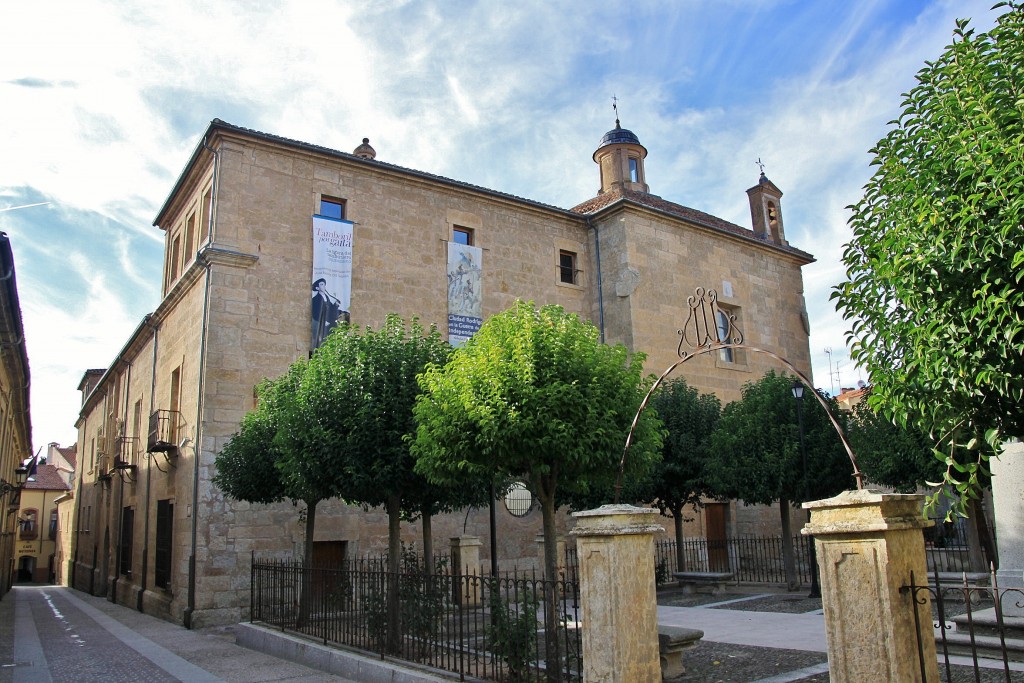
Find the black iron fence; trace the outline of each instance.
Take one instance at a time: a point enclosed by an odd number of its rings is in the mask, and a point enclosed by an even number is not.
[[[390,574],[376,562],[346,562],[346,568],[307,567],[291,561],[252,559],[251,621],[313,637],[327,645],[343,645],[468,676],[493,681],[550,681],[548,668],[558,669],[564,681],[581,680],[581,644],[579,624],[578,586],[572,581],[427,572],[422,568]],[[549,605],[556,629],[551,635],[544,625]]]
[[[749,535],[716,540],[703,538],[688,538],[683,541],[681,566],[675,540],[655,541],[655,564],[656,580],[659,585],[673,582],[674,572],[732,572],[736,583],[785,584],[786,576],[782,537]],[[927,564],[929,571],[948,572],[972,571],[966,542],[961,532],[947,529],[926,537]],[[796,572],[800,583],[810,585],[809,538],[798,534],[792,540]],[[567,546],[560,574],[564,579],[575,580],[577,575],[577,560],[575,548]]]
[[[684,540],[682,551],[683,567],[679,566],[676,541],[657,541],[655,551],[656,573],[671,579],[673,573],[678,571],[697,572],[733,572],[736,582],[763,583],[786,583],[786,576],[782,537],[748,536],[740,536],[720,540],[693,538]],[[799,580],[804,583],[810,583],[810,565],[808,559],[808,539],[802,536],[792,537],[796,573]]]
[[[996,680],[993,675],[999,672],[998,679],[1008,682],[1021,679],[1021,672],[1011,665],[1011,661],[1020,661],[1024,655],[1024,621],[1020,616],[1024,610],[1024,587],[1000,587],[994,570],[981,582],[970,583],[965,573],[955,582],[934,569],[929,577],[917,577],[911,572],[910,584],[901,588],[901,592],[908,597],[908,608],[912,610],[919,637],[917,644],[918,660],[924,681],[926,657],[931,648],[922,638],[934,638],[940,665],[940,676],[948,682],[972,679],[978,682]],[[919,606],[931,603],[931,623],[922,624]],[[956,665],[956,656],[968,658],[968,665]]]

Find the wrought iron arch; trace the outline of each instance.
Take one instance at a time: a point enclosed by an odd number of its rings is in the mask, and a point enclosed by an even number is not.
[[[653,394],[676,369],[694,357],[726,349],[743,350],[766,354],[784,364],[811,392],[823,408],[844,447],[851,462],[858,489],[864,489],[863,474],[858,467],[855,455],[838,422],[830,410],[827,403],[813,387],[811,381],[787,359],[772,351],[744,344],[742,332],[736,324],[736,316],[719,306],[717,291],[699,287],[686,299],[689,310],[688,316],[682,328],[676,331],[680,338],[677,350],[678,360],[668,367],[656,380],[643,400],[633,420],[624,449],[615,486],[615,503],[619,502],[626,462],[640,416],[647,407]],[[720,314],[729,323],[724,331],[718,325]]]

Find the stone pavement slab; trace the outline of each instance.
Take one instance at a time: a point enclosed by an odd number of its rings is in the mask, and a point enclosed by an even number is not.
[[[0,683],[88,683],[92,682],[183,681],[190,683],[259,683],[265,681],[288,681],[292,683],[356,683],[350,679],[330,674],[236,645],[231,629],[210,629],[194,631],[68,588],[53,586],[16,586],[0,602],[0,636],[6,636],[0,646]]]
[[[823,615],[819,613],[799,614],[745,611],[725,609],[709,609],[705,607],[676,607],[658,606],[658,624],[703,629],[705,640],[742,645],[820,652],[827,652],[827,642]]]

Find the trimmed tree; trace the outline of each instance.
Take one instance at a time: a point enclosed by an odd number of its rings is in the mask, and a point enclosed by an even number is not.
[[[873,388],[870,405],[902,425],[911,425],[943,442],[944,480],[959,491],[964,502],[975,498],[988,473],[987,461],[1005,439],[1024,437],[1024,261],[1024,8],[1018,2],[1001,3],[1002,13],[991,32],[976,34],[965,19],[957,22],[951,46],[916,74],[918,83],[905,97],[902,112],[889,133],[871,150],[876,170],[850,220],[854,235],[844,254],[848,280],[833,292],[837,308],[852,325],[848,335],[852,358],[868,371]],[[966,463],[955,456],[960,447],[973,451]]]
[[[301,360],[292,364],[284,375],[275,380],[264,380],[257,388],[257,407],[243,417],[239,432],[232,437],[216,457],[216,473],[212,480],[228,497],[254,503],[272,503],[287,499],[304,502],[305,507],[304,567],[311,568],[317,504],[338,495],[338,481],[329,459],[330,450],[320,438],[316,425],[308,421],[299,393],[306,370],[306,362]],[[301,592],[298,619],[299,624],[304,624],[308,615],[309,586]]]
[[[306,566],[312,565],[313,539],[316,508],[319,502],[337,496],[336,481],[322,462],[312,462],[311,444],[302,439],[310,434],[305,432],[297,434],[286,440],[280,437],[287,424],[301,423],[298,393],[306,367],[306,362],[301,360],[292,364],[284,375],[274,380],[265,380],[257,386],[257,407],[244,416],[238,432],[230,438],[215,460],[217,470],[212,482],[230,498],[253,503],[273,503],[288,499],[306,504],[304,558]]]
[[[708,484],[705,470],[710,454],[710,441],[721,416],[721,403],[714,394],[701,394],[681,377],[664,385],[653,397],[650,405],[655,409],[663,422],[666,431],[663,444],[661,460],[655,467],[646,490],[648,500],[653,500],[662,514],[673,519],[676,542],[677,566],[680,571],[685,571],[683,536],[683,509],[689,505],[700,507],[704,497],[713,494]]]
[[[447,365],[432,367],[419,378],[423,393],[415,407],[418,426],[414,450],[418,455],[417,470],[438,482],[457,482],[471,474],[494,480],[521,480],[527,483],[542,507],[545,575],[550,581],[557,577],[555,513],[563,495],[608,487],[616,477],[624,443],[645,388],[641,354],[630,355],[625,347],[601,344],[598,329],[554,304],[537,309],[533,304],[519,301],[509,311],[490,317],[465,345],[455,351]],[[644,411],[627,464],[634,473],[645,470],[656,460],[660,439],[659,421],[652,411]],[[549,678],[559,676],[558,618],[552,593],[544,600]]]
[[[397,576],[401,569],[400,522],[426,510],[424,521],[425,566],[429,569],[432,564],[429,514],[467,500],[460,490],[432,485],[414,471],[415,460],[410,453],[410,441],[415,429],[413,406],[419,391],[416,378],[428,364],[444,364],[451,349],[434,327],[424,330],[415,319],[408,326],[398,315],[389,314],[380,330],[342,325],[329,335],[310,361],[299,393],[322,443],[330,446],[341,497],[365,507],[384,506],[389,520],[388,571],[392,578],[387,604],[388,649],[395,652],[399,645],[399,614]]]
[[[771,371],[758,381],[744,385],[741,400],[727,405],[712,437],[706,473],[709,485],[719,496],[740,499],[747,505],[779,503],[784,560],[788,589],[793,590],[798,587],[790,511],[793,502],[831,497],[852,485],[852,466],[837,434],[820,404],[806,391],[803,399],[804,423],[804,442],[807,458],[807,474],[805,478],[799,435],[798,406],[791,392],[794,378]],[[839,414],[832,400],[833,414]]]

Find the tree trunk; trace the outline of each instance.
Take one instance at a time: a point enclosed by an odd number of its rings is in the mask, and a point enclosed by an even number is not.
[[[791,509],[790,500],[781,497],[779,501],[782,532],[782,550],[787,589],[794,592],[799,586],[799,580],[796,568],[796,562],[793,542],[791,522]]]
[[[559,639],[560,623],[558,609],[558,595],[555,589],[557,577],[557,541],[555,523],[555,506],[554,495],[538,494],[542,508],[544,547],[544,607],[546,663],[546,674],[548,683],[561,681],[560,637]]]
[[[423,540],[422,541],[423,552],[424,572],[427,576],[433,575],[435,569],[433,559],[432,536],[432,519],[429,511],[425,509],[421,512]]]
[[[388,573],[386,607],[387,612],[386,645],[386,651],[392,654],[399,654],[401,649],[400,594],[401,550],[400,523],[400,500],[398,496],[393,495],[388,497],[386,508],[388,516],[389,534]]]
[[[308,623],[312,588],[313,539],[314,535],[316,508],[319,501],[306,501],[306,513],[304,550],[297,619],[297,628],[301,629]]]
[[[969,501],[968,512],[969,517],[964,525],[967,539],[970,568],[972,572],[990,572],[990,565],[997,565],[994,546],[981,501],[973,498]]]
[[[681,572],[686,571],[684,547],[683,524],[683,515],[682,517],[683,506],[680,506],[673,510],[673,518],[675,531],[677,571]]]

